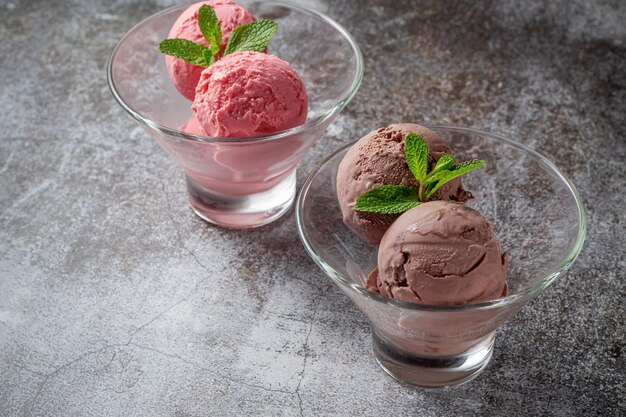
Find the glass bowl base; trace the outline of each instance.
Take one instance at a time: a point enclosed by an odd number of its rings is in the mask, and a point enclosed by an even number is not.
[[[196,214],[205,221],[221,227],[238,229],[259,227],[272,222],[287,212],[293,203],[296,191],[296,171],[294,170],[286,178],[269,190],[254,194],[235,196],[212,192],[196,182],[192,177],[186,175],[187,186],[189,203]]]
[[[410,354],[401,351],[379,336],[373,330],[372,335],[374,352],[376,360],[386,373],[398,380],[418,387],[434,389],[456,386],[470,381],[476,377],[485,369],[491,358],[494,346],[495,331],[475,345],[468,351],[453,356],[431,357],[423,357]]]

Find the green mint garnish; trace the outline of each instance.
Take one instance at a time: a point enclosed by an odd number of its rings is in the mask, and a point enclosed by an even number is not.
[[[198,23],[200,30],[211,48],[183,39],[166,39],[159,44],[157,50],[163,54],[182,59],[191,64],[207,68],[219,59],[222,40],[222,35],[220,25],[214,10],[209,5],[202,5],[198,12]],[[270,40],[277,30],[277,24],[271,20],[262,19],[239,27],[233,30],[222,57],[235,52],[248,51],[262,52],[266,49]]]
[[[205,49],[203,52],[204,57],[205,61],[206,67],[208,67],[215,63],[215,58],[211,50],[209,49]]]
[[[208,67],[209,65],[206,59],[205,51],[211,51],[204,46],[184,39],[166,39],[159,44],[158,49],[162,54],[176,57],[184,60],[192,64],[204,67]]]
[[[402,185],[384,185],[372,188],[359,196],[355,204],[355,210],[359,211],[386,214],[400,214],[429,200],[442,185],[453,179],[485,164],[484,160],[472,160],[458,164],[456,164],[452,156],[447,153],[441,156],[432,170],[428,173],[428,150],[425,141],[417,134],[410,132],[405,139],[405,154],[406,162],[411,172],[419,184],[418,190]]]
[[[408,167],[416,179],[421,183],[426,179],[428,166],[428,149],[426,144],[422,138],[411,131],[405,138],[405,156]]]
[[[204,37],[207,41],[210,47],[213,56],[217,55],[220,51],[222,40],[221,28],[217,17],[214,10],[209,5],[202,5],[198,12],[198,21],[199,27]]]
[[[454,159],[451,155],[447,154],[445,154],[440,157],[432,171],[431,171],[429,175],[431,176],[436,173],[444,170],[448,170],[454,167],[455,163]]]
[[[355,206],[355,210],[373,212],[385,214],[400,214],[420,204],[416,191],[410,187],[402,185],[382,185],[365,192],[356,200]]]
[[[265,50],[270,40],[277,30],[277,24],[271,20],[266,19],[262,19],[251,23],[237,27],[232,32],[228,43],[225,49],[224,56],[228,55],[235,52],[246,51],[252,51],[261,52]]]
[[[471,160],[454,166],[448,170],[440,170],[439,172],[431,173],[424,183],[426,186],[426,198],[429,199],[441,186],[447,182],[472,170],[484,165],[486,161],[480,160]]]

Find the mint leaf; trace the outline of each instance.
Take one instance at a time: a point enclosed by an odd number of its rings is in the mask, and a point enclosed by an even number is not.
[[[428,158],[428,149],[426,144],[422,137],[412,132],[410,132],[405,139],[405,156],[408,167],[418,182],[422,183],[427,178]]]
[[[428,178],[425,182],[428,186],[426,190],[426,199],[428,199],[444,184],[453,179],[479,167],[485,164],[485,161],[481,160],[471,160],[456,165],[451,169],[438,172]]]
[[[453,157],[449,154],[443,154],[438,160],[435,166],[432,170],[428,175],[429,177],[438,172],[451,169],[455,166],[455,162]]]
[[[217,55],[220,51],[222,40],[221,28],[217,17],[213,8],[205,4],[199,8],[198,15],[198,23],[202,34],[209,44],[213,56]]]
[[[204,57],[206,64],[207,68],[215,63],[215,58],[213,53],[212,50],[207,48],[203,52]]]
[[[384,185],[373,188],[367,191],[357,198],[355,206],[355,210],[359,211],[386,214],[400,214],[420,204],[417,193],[414,189],[403,185]]]
[[[209,66],[205,56],[204,51],[210,51],[208,47],[183,39],[166,39],[161,42],[157,48],[158,51],[165,55],[173,56],[184,60],[194,65],[205,67]]]
[[[265,50],[270,40],[278,28],[276,23],[271,20],[265,19],[261,19],[235,28],[232,32],[228,43],[225,49],[224,56],[241,51],[252,51],[261,52]]]

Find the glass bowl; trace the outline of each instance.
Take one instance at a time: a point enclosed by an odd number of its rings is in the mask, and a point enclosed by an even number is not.
[[[348,32],[333,20],[319,12],[283,2],[256,2],[243,0],[238,2],[258,19],[269,18],[277,22],[279,29],[267,48],[268,52],[286,60],[298,72],[305,84],[309,98],[308,118],[304,125],[266,136],[250,138],[222,138],[183,133],[180,128],[192,118],[191,102],[178,93],[167,74],[165,59],[155,48],[161,40],[165,39],[174,21],[189,5],[173,7],[148,17],[125,34],[113,51],[107,66],[108,84],[116,100],[182,168],[186,176],[189,201],[193,209],[201,218],[218,225],[235,228],[253,227],[269,223],[285,213],[295,198],[295,167],[306,152],[356,93],[362,80],[363,64],[360,50]]]
[[[466,204],[479,210],[494,226],[503,249],[509,254],[508,296],[481,304],[446,306],[414,304],[387,298],[365,289],[366,277],[376,267],[377,247],[361,240],[344,225],[336,196],[336,177],[339,164],[352,143],[337,151],[321,163],[308,177],[298,198],[296,213],[300,237],[310,256],[371,321],[374,355],[387,374],[410,384],[431,388],[452,386],[473,379],[484,369],[492,355],[496,328],[563,274],[578,256],[584,241],[586,230],[585,212],[579,195],[572,183],[547,159],[534,151],[512,140],[493,134],[465,128],[433,126],[434,130],[450,145],[457,160],[485,159],[486,165],[462,177],[464,187],[476,196]]]

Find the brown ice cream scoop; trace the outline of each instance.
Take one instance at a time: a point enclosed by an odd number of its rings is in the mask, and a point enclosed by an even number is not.
[[[406,136],[412,131],[423,138],[428,148],[428,165],[431,170],[442,155],[452,153],[447,143],[436,133],[420,125],[405,123],[392,125],[371,132],[359,140],[346,154],[339,166],[337,177],[337,195],[342,212],[344,223],[355,233],[367,242],[378,243],[385,232],[399,215],[394,215],[355,211],[354,206],[357,198],[366,191],[381,185],[406,185],[417,189],[419,185],[407,165],[404,150]],[[471,194],[464,190],[459,178],[455,178],[442,186],[431,198],[431,200],[451,200],[464,202],[471,198]]]
[[[463,204],[445,201],[431,201],[422,204],[402,214],[386,232],[380,244],[378,254],[378,276],[372,274],[367,284],[368,288],[390,298],[425,304],[448,305],[478,303],[496,299],[507,294],[506,272],[508,264],[506,254],[502,253],[491,223],[477,211]]]

